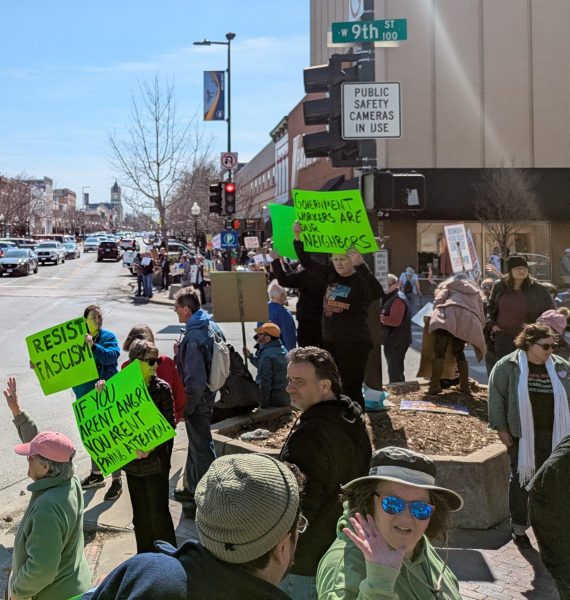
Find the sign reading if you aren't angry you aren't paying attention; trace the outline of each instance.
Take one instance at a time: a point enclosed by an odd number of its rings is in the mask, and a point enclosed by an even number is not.
[[[342,83],[342,135],[343,139],[397,138],[401,137],[401,115],[400,82],[360,82],[356,83]]]

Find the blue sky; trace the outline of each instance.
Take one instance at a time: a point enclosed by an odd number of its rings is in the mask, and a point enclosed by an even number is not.
[[[228,31],[237,33],[232,45],[232,150],[238,151],[240,160],[250,160],[269,140],[269,132],[303,96],[302,69],[309,65],[309,2],[302,0],[279,2],[268,0],[185,0],[98,0],[94,2],[27,0],[2,2],[0,46],[0,174],[14,176],[23,173],[30,176],[53,178],[55,187],[72,188],[80,196],[82,186],[90,186],[91,201],[108,201],[110,188],[116,177],[109,162],[111,154],[107,141],[109,132],[121,133],[130,116],[131,98],[141,82],[158,74],[174,79],[179,113],[186,118],[197,117],[207,136],[212,136],[214,158],[226,147],[227,126],[225,122],[207,123],[202,122],[202,83],[204,70],[225,70],[226,46],[195,47],[191,42],[204,39],[223,41]]]

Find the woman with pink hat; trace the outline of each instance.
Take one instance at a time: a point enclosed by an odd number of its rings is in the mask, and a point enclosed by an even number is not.
[[[557,310],[550,310],[546,311],[539,316],[536,323],[542,323],[546,325],[557,334],[558,338],[557,340],[558,346],[554,353],[566,360],[570,360],[570,346],[565,337],[565,331],[570,328],[569,317],[570,319],[570,311],[567,307],[562,307]]]
[[[84,555],[83,516],[84,504],[80,481],[75,475],[72,461],[75,451],[74,443],[61,433],[47,431],[39,433],[35,424],[29,416],[20,409],[15,379],[9,377],[4,395],[14,418],[13,422],[23,443],[15,446],[15,452],[28,458],[28,475],[33,481],[27,488],[31,493],[31,500],[18,528],[14,544],[12,567],[7,590],[7,598],[11,600],[60,600],[73,597],[91,588],[91,575]]]

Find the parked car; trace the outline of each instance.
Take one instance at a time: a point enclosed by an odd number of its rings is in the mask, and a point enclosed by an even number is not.
[[[61,262],[65,262],[65,250],[63,246],[60,242],[40,242],[36,248],[36,253],[40,264],[44,264],[48,262],[51,262],[57,265]]]
[[[121,257],[121,251],[117,242],[109,241],[104,241],[99,244],[97,252],[97,261],[100,262],[107,259],[111,259],[117,261],[119,261]]]
[[[549,281],[551,278],[551,260],[549,256],[539,254],[518,252],[516,254],[524,257],[527,261],[530,275],[541,281]]]
[[[92,251],[97,252],[100,242],[100,238],[98,237],[92,236],[85,239],[83,246],[83,252],[85,253],[90,252]]]
[[[9,248],[14,248],[16,247],[14,243],[12,242],[4,241],[0,241],[0,256],[1,258],[4,254],[5,250]]]
[[[65,259],[74,259],[80,257],[80,250],[78,245],[74,242],[66,242],[63,244],[65,251]]]
[[[28,249],[18,248],[10,248],[5,251],[4,256],[0,260],[0,265],[2,269],[2,274],[14,275],[18,274],[23,275],[29,275],[31,272],[36,273],[38,272],[38,257],[34,252]]]

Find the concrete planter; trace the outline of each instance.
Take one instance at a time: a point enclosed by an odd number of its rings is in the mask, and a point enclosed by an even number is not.
[[[508,494],[509,460],[504,446],[498,442],[466,456],[432,456],[437,468],[437,484],[447,487],[461,494],[464,500],[464,508],[453,516],[454,527],[468,529],[487,529],[501,522],[508,517]],[[290,411],[290,408],[258,410],[250,415],[225,420],[212,426],[217,456],[229,454],[258,452],[275,457],[279,455],[280,449],[268,449],[228,437],[245,425],[254,423],[261,425]]]

